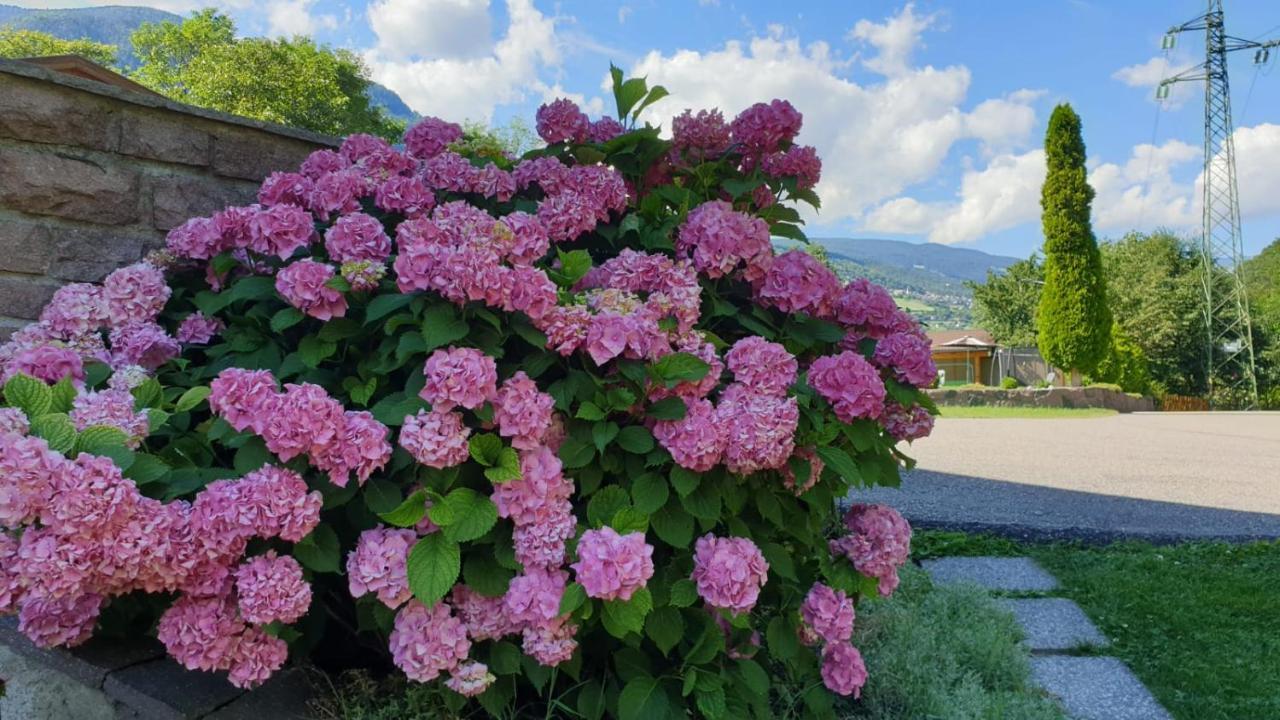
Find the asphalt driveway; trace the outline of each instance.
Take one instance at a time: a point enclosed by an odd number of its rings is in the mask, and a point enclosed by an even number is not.
[[[906,475],[902,488],[854,492],[850,499],[886,502],[900,508],[915,524],[1009,531],[1017,535],[1112,538],[1130,536],[1154,539],[1280,537],[1280,413],[1140,413],[1081,419],[940,419],[932,436],[916,443],[908,452],[919,460],[919,467]]]

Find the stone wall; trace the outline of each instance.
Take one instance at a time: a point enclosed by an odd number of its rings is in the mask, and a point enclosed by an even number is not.
[[[963,389],[933,389],[926,392],[938,405],[1068,408],[1105,408],[1124,413],[1154,411],[1156,406],[1151,398],[1135,396],[1102,387],[1078,387],[1038,389],[1025,388],[1012,390],[967,388]]]
[[[209,214],[227,205],[252,202],[259,182],[273,170],[292,169],[314,149],[336,146],[336,139],[171,102],[167,100],[57,73],[24,62],[0,60],[0,341],[37,315],[55,290],[65,282],[97,281],[116,267],[138,260],[149,250],[162,245],[166,231],[190,217]]]

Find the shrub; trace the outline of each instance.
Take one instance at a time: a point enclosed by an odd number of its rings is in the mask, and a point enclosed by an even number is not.
[[[1000,388],[1007,390],[1017,389],[1023,385],[1017,378],[1011,376],[1007,376],[1001,379]]]
[[[1116,323],[1112,326],[1110,347],[1093,376],[1096,380],[1113,385],[1119,390],[1130,393],[1146,394],[1151,391],[1151,380],[1148,360],[1142,349]]]
[[[684,716],[686,704],[704,717],[772,717],[779,687],[802,687],[808,716],[832,716],[831,690],[856,696],[867,672],[847,633],[858,598],[893,592],[911,529],[887,507],[855,506],[840,524],[835,503],[853,485],[896,484],[902,456],[895,443],[929,434],[933,418],[916,383],[934,376],[924,335],[883,289],[858,278],[842,288],[832,272],[800,250],[774,256],[770,235],[802,238],[796,201],[812,203],[821,163],[811,149],[792,144],[802,118],[785,100],[752,106],[730,123],[714,110],[676,117],[671,140],[635,123],[635,112],[664,93],[614,72],[619,120],[590,121],[566,99],[541,107],[536,126],[547,145],[516,159],[458,155],[461,128],[430,117],[406,132],[404,152],[360,134],[263,183],[258,203],[191,220],[169,233],[167,253],[109,275],[101,285],[62,288],[37,324],[21,331],[0,352],[6,382],[0,424],[0,611],[18,611],[21,630],[42,646],[75,645],[117,616],[155,629],[172,656],[188,668],[229,672],[232,683],[252,688],[293,657],[310,656],[331,667],[393,663],[414,682],[431,682],[431,712],[455,715],[475,702],[492,714],[576,712],[588,718]]]

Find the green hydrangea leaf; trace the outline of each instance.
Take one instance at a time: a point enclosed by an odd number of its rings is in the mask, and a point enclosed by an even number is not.
[[[460,546],[442,533],[432,533],[419,539],[410,552],[407,561],[407,574],[409,587],[415,597],[421,602],[429,607],[441,600],[453,587],[460,573]]]
[[[20,409],[27,415],[28,419],[33,419],[51,411],[53,403],[53,394],[49,387],[43,381],[22,373],[17,373],[4,384],[4,397],[9,405]]]

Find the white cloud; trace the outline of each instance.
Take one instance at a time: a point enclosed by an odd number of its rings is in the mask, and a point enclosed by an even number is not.
[[[413,58],[434,59],[477,58],[489,55],[493,48],[488,0],[377,0],[369,5],[368,14],[371,27],[377,37],[377,52],[390,61],[401,61]]]
[[[266,4],[268,31],[268,35],[275,36],[312,35],[320,29],[336,29],[338,25],[337,18],[331,14],[314,15],[311,7],[317,0],[272,0]]]
[[[1112,74],[1112,78],[1132,87],[1147,89],[1151,101],[1156,101],[1155,88],[1164,80],[1189,69],[1195,65],[1188,55],[1181,53],[1167,55],[1163,54],[1152,57],[1146,62],[1120,68]],[[1181,82],[1171,86],[1169,96],[1163,100],[1167,107],[1175,109],[1183,105],[1188,100],[1197,95],[1197,83]]]
[[[1102,163],[1090,170],[1089,181],[1096,193],[1093,209],[1093,223],[1098,230],[1119,232],[1157,227],[1186,228],[1199,221],[1199,202],[1192,197],[1191,183],[1175,180],[1175,169],[1200,161],[1201,152],[1199,148],[1178,140],[1170,140],[1159,146],[1144,143],[1134,147],[1130,158],[1124,164]]]
[[[624,24],[629,16],[633,13],[634,9],[628,5],[621,5],[617,11],[618,24]]]
[[[909,67],[912,45],[933,18],[921,18],[909,7],[882,23],[859,22],[853,34],[871,44],[880,54],[863,61],[867,66],[881,68],[886,74],[879,83],[860,84],[845,77],[852,62],[823,41],[806,44],[779,31],[744,42],[733,41],[710,51],[680,50],[668,56],[653,50],[632,67],[631,74],[665,86],[674,96],[647,109],[645,118],[668,125],[671,118],[686,108],[719,107],[729,118],[754,102],[777,97],[789,99],[804,115],[804,125],[798,141],[816,146],[824,162],[823,179],[817,190],[823,199],[823,223],[859,217],[863,212],[936,175],[957,142],[973,138],[1002,153],[1023,146],[1036,122],[1032,105],[1039,93],[1025,90],[981,104],[971,112],[964,110],[971,75],[965,67]]]
[[[910,69],[911,56],[915,48],[921,44],[922,33],[931,26],[936,18],[936,14],[921,16],[915,15],[913,3],[907,3],[898,15],[888,18],[882,24],[864,19],[858,21],[850,33],[851,38],[866,42],[878,50],[878,55],[862,61],[868,69],[887,76],[895,76],[907,73]]]
[[[503,37],[482,57],[444,57],[410,60],[398,59],[378,46],[364,54],[374,79],[395,91],[417,112],[454,120],[471,119],[488,122],[496,105],[521,101],[531,92],[541,95],[547,86],[539,79],[542,68],[559,65],[560,55],[554,20],[545,16],[533,7],[531,0],[507,0],[509,24]],[[447,32],[446,28],[437,28],[436,32]]]
[[[1241,216],[1246,219],[1280,216],[1280,174],[1276,173],[1280,165],[1280,124],[1265,123],[1254,126],[1238,128],[1234,135]],[[1200,191],[1197,183],[1197,198]]]
[[[965,171],[956,202],[924,203],[909,197],[894,198],[868,213],[864,224],[867,230],[894,233],[928,234],[928,241],[945,244],[969,243],[988,233],[1005,229],[1033,220],[1039,216],[1039,193],[1045,172],[1044,150],[1036,149],[1020,154],[997,155],[984,169]]]

